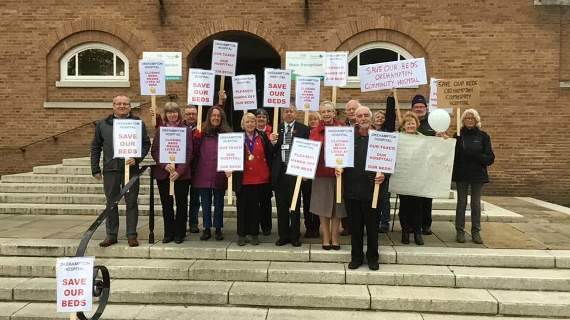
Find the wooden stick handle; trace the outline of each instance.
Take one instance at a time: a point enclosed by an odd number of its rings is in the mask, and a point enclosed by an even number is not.
[[[129,175],[130,167],[127,163],[128,158],[124,158],[125,162],[124,171],[125,169],[124,178],[124,184],[126,185],[130,179]]]
[[[372,203],[372,208],[375,209],[377,208],[378,202],[378,197],[380,189],[380,184],[375,183],[373,194]],[[381,174],[379,173],[377,173],[376,176],[377,177]]]
[[[340,175],[336,177],[336,203],[338,204],[342,203],[342,175]]]
[[[337,96],[337,86],[333,86],[332,89],[332,97],[331,99],[333,104],[336,106]]]
[[[458,138],[460,136],[461,122],[461,108],[459,107],[457,107],[456,120],[457,130],[457,134]]]
[[[201,105],[198,106],[197,121],[197,130],[200,131],[201,131],[202,121],[203,106]]]
[[[152,126],[155,127],[156,127],[157,122],[156,117],[157,114],[156,109],[156,96],[152,95],[151,98],[151,110]]]
[[[228,184],[227,193],[228,201],[228,205],[232,205],[233,201],[233,174],[227,178]]]
[[[309,110],[305,110],[304,115],[304,124],[307,125],[309,124]]]
[[[397,113],[397,118],[398,126],[401,125],[402,116],[401,113],[400,109],[398,96],[397,93],[397,89],[394,88],[393,91],[393,95],[395,100],[395,104]]]
[[[169,194],[170,196],[174,196],[174,181],[169,179]],[[173,165],[175,164],[173,163],[172,163]]]
[[[293,212],[294,212],[296,207],[299,193],[301,185],[302,179],[302,177],[301,176],[297,176],[297,178],[294,190],[293,197],[291,202],[290,211]]]
[[[278,134],[278,130],[279,116],[279,109],[278,107],[274,107],[273,125],[273,132],[274,134]]]
[[[223,74],[220,78],[220,86],[219,90],[224,90],[225,84],[225,77]]]

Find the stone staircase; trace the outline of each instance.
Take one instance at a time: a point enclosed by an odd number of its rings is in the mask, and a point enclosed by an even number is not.
[[[343,245],[340,251],[324,251],[319,243],[303,243],[302,247],[274,246],[271,239],[263,238],[259,246],[239,246],[229,237],[224,241],[199,241],[194,235],[182,244],[142,243],[140,247],[129,248],[124,241],[105,249],[97,247],[97,240],[92,240],[85,255],[96,256],[96,264],[108,266],[112,277],[110,303],[102,319],[394,319],[511,319],[570,318],[570,250],[530,250],[427,246],[401,246],[394,242],[381,241],[380,254],[381,261],[380,270],[371,272],[365,265],[357,270],[348,270],[347,263],[350,259],[350,245]],[[86,159],[67,159],[61,165],[38,167],[31,173],[3,176],[0,185],[0,227],[10,225],[13,237],[0,236],[0,319],[67,319],[68,315],[55,313],[55,261],[57,257],[74,256],[80,238],[65,239],[59,236],[22,237],[17,234],[30,234],[29,228],[39,231],[61,228],[62,221],[91,221],[103,208],[100,184],[91,178]],[[484,221],[520,221],[525,217],[485,202]],[[452,221],[455,203],[451,193],[449,199],[434,199],[434,220]],[[148,214],[148,177],[143,177],[141,192],[141,214]],[[224,214],[227,218],[226,235],[235,231],[235,212],[226,207]],[[29,224],[30,218],[47,221],[39,227]],[[163,229],[158,217],[157,229]],[[101,227],[96,235],[101,236]]]

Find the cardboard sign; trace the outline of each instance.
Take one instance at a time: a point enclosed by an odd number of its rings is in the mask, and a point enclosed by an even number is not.
[[[427,80],[424,57],[417,59],[413,59],[359,66],[359,72],[361,92],[365,92],[389,89],[416,86],[426,84]]]
[[[233,99],[234,105],[234,110],[244,110],[257,109],[256,79],[255,75],[240,75],[232,78]]]
[[[291,82],[291,71],[289,70],[274,69],[266,68],[264,72],[264,107],[287,108],[290,106]]]
[[[470,108],[479,106],[480,100],[479,79],[437,79],[437,89],[436,93],[437,97],[437,103],[438,107],[466,107]]]
[[[230,42],[224,41],[214,40],[213,45],[212,60],[211,69],[216,75],[227,76],[234,76],[235,74],[237,55],[238,43],[234,42]]]
[[[354,127],[339,127],[327,126],[325,129],[325,141],[324,145],[325,159],[325,167],[337,168],[354,167]]]
[[[187,128],[183,127],[160,127],[160,139],[159,162],[162,163],[186,163],[186,146]]]
[[[113,132],[114,158],[138,158],[142,157],[142,120],[122,119],[113,119]]]
[[[455,151],[455,139],[444,139],[437,137],[424,136],[404,134],[400,134],[398,141],[397,156],[397,161],[394,174],[390,178],[390,184],[389,191],[394,192],[398,194],[420,196],[430,198],[448,198],[450,189]]]
[[[286,54],[286,69],[292,70],[292,75],[294,80],[299,76],[310,76],[323,78],[325,71],[325,62],[324,60],[325,52],[321,51],[287,51]]]
[[[66,313],[92,311],[92,301],[94,257],[75,257],[73,258],[58,258],[56,262],[57,299],[57,312]]]
[[[393,173],[395,170],[398,147],[398,139],[399,135],[398,133],[394,133],[378,131],[370,131],[369,136],[367,155],[365,167],[366,171],[389,173]]]
[[[437,94],[437,85],[438,79],[434,78],[430,78],[430,94],[429,98],[428,107],[429,112],[431,112],[439,108],[441,108],[445,110],[449,113],[451,114],[454,110],[451,108],[440,107],[438,103]]]
[[[320,79],[317,77],[297,77],[296,82],[296,106],[299,111],[319,111],[320,87]]]
[[[245,134],[243,133],[224,133],[218,135],[218,150],[217,171],[243,171]]]
[[[165,73],[164,62],[159,60],[139,60],[140,84],[141,91],[141,95],[166,95],[165,82]]]
[[[188,96],[188,104],[197,105],[208,106],[212,106],[214,102],[215,75],[213,71],[200,69],[190,68],[189,71]]]
[[[166,80],[182,80],[182,52],[143,52],[143,60],[156,60],[163,61],[164,63],[165,76]]]
[[[319,158],[321,146],[321,142],[300,138],[295,138],[291,149],[290,156],[286,172],[286,174],[310,179],[314,179]]]
[[[348,76],[348,52],[325,52],[325,65],[324,86],[334,86],[341,87],[346,85]]]

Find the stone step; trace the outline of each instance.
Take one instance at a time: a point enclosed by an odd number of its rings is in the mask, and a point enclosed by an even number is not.
[[[161,280],[138,280],[118,279],[111,282],[112,292],[108,300],[112,303],[141,304],[182,304],[252,306],[298,308],[343,309],[451,313],[467,313],[481,315],[510,315],[523,316],[570,317],[570,292],[517,291],[456,288],[442,288],[411,286],[362,285],[342,284],[319,284],[267,282]],[[54,302],[56,297],[56,284],[53,278],[2,278],[0,285],[0,296],[3,301]]]
[[[355,270],[348,269],[346,263],[256,261],[238,260],[168,259],[114,259],[96,258],[96,264],[107,266],[113,279],[195,280],[303,283],[360,284],[462,288],[556,291],[570,291],[570,270],[558,269],[486,268],[475,267],[383,264],[379,271],[371,271],[365,265]],[[20,257],[0,256],[0,277],[38,277],[51,278],[55,277],[56,258],[44,257]]]
[[[63,159],[63,160],[61,165],[66,166],[85,166],[90,167],[91,163],[90,158],[88,157],[84,157],[82,158],[75,158]],[[154,160],[149,156],[148,156],[142,161],[141,165],[151,165],[155,164]],[[102,161],[100,161],[100,165],[102,166]]]
[[[350,246],[344,244],[339,251],[327,251],[322,249],[320,244],[303,243],[301,247],[293,247],[289,245],[278,247],[271,243],[262,243],[257,246],[246,245],[242,247],[231,241],[186,241],[182,244],[164,243],[149,244],[143,241],[139,247],[129,248],[124,240],[108,248],[98,248],[96,240],[91,240],[86,254],[102,258],[181,259],[231,260],[308,262],[350,262]],[[474,267],[550,269],[570,269],[570,250],[540,250],[461,248],[401,246],[380,246],[380,260],[382,264],[420,265]],[[58,257],[75,255],[79,242],[75,239],[32,239],[0,238],[0,256]],[[464,275],[464,281],[469,281],[471,269],[457,269],[458,274]],[[514,277],[523,275],[513,274]]]

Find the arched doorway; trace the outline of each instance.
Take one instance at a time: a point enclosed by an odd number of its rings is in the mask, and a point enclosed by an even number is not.
[[[238,49],[236,75],[252,74],[256,75],[258,108],[262,106],[263,98],[264,68],[280,68],[281,64],[281,58],[279,54],[271,45],[261,38],[251,33],[240,31],[229,31],[219,33],[211,36],[199,43],[188,56],[188,65],[192,68],[210,69],[213,41],[218,40],[238,42]],[[241,130],[240,125],[242,111],[233,111],[232,86],[231,79],[226,78],[224,89],[226,90],[228,97],[225,110],[228,116],[228,120],[235,130]],[[216,76],[215,92],[219,92],[219,76]],[[273,108],[266,109],[272,118]],[[217,102],[217,93],[215,99]],[[204,110],[204,115],[206,114],[206,110]]]

